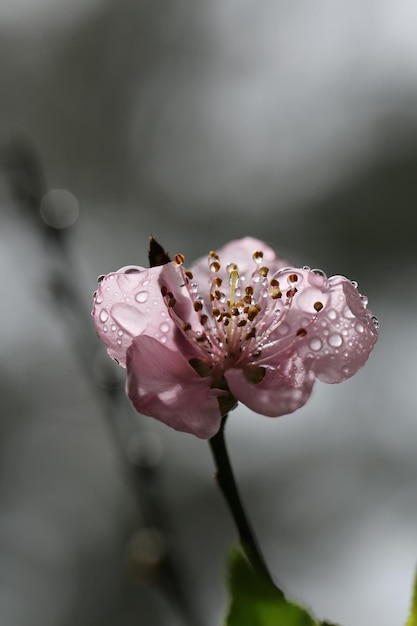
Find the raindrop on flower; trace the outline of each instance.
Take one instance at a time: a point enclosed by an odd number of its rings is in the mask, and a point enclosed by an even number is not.
[[[335,320],[337,317],[337,313],[335,309],[329,309],[327,312],[328,317],[332,320]]]
[[[309,344],[310,348],[314,351],[319,351],[322,347],[322,343],[320,339],[318,338],[313,338],[310,342]]]
[[[105,323],[108,319],[109,315],[107,310],[106,309],[102,309],[99,315],[99,318],[102,323]]]
[[[374,327],[377,329],[379,329],[379,322],[376,316],[372,316],[372,319],[371,317]]]
[[[333,333],[328,339],[328,342],[330,346],[336,348],[341,346],[343,342],[343,339],[341,335],[337,333]]]
[[[147,291],[139,291],[135,296],[135,300],[139,303],[144,303],[148,300],[149,294]]]
[[[163,333],[167,333],[169,331],[170,327],[170,325],[168,323],[164,322],[159,327],[161,332]]]

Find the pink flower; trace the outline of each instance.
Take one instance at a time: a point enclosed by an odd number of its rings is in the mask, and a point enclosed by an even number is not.
[[[92,312],[98,335],[107,346],[109,355],[127,370],[127,394],[138,412],[151,416],[178,430],[188,432],[202,438],[211,438],[218,430],[223,416],[240,401],[254,411],[269,416],[278,416],[292,412],[304,405],[311,393],[315,378],[328,383],[341,382],[356,373],[365,363],[377,339],[377,322],[367,308],[367,299],[359,294],[356,284],[341,276],[326,277],[323,272],[307,268],[290,268],[264,243],[251,237],[230,243],[196,263],[188,270],[184,268],[182,255],[176,255],[174,262],[148,269],[134,266],[126,267],[101,279]]]

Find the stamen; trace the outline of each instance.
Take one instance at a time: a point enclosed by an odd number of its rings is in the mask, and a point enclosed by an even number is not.
[[[318,301],[314,303],[314,309],[318,312],[323,309],[323,303],[319,301]]]
[[[211,271],[215,273],[219,271],[221,267],[220,263],[217,261],[212,261],[209,266]]]
[[[261,251],[255,251],[252,256],[253,259],[255,263],[260,264],[262,263],[263,257],[263,252]]]
[[[265,278],[267,275],[269,271],[269,268],[265,266],[262,266],[258,271],[261,276]]]

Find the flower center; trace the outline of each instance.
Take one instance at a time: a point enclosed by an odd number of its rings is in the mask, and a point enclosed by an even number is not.
[[[193,273],[181,267],[185,257],[178,254],[175,258],[175,263],[179,268],[183,278],[183,288],[187,289],[192,302],[193,311],[190,317],[185,319],[180,315],[176,297],[164,288],[162,292],[172,318],[185,336],[192,343],[203,358],[222,371],[230,367],[256,361],[266,346],[271,346],[271,335],[282,325],[297,291],[297,282],[303,278],[293,269],[280,270],[271,278],[267,278],[270,270],[263,262],[263,251],[255,251],[252,257],[256,268],[249,276],[242,274],[237,264],[231,263],[223,266],[217,252],[210,252],[208,260],[211,277],[207,286],[193,282]],[[272,343],[282,345],[282,341],[289,338],[283,332],[280,340],[274,339]],[[305,329],[299,329],[298,336],[305,334]],[[286,285],[282,289],[279,280]]]

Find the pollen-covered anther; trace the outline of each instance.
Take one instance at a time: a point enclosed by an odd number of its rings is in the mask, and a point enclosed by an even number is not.
[[[218,254],[214,251],[210,251],[209,253],[209,257],[213,258],[214,259],[218,260],[219,258]]]
[[[167,287],[163,285],[161,288],[161,294],[163,298],[167,295],[168,291]]]
[[[234,316],[238,316],[240,314],[239,309],[237,306],[233,306],[230,311],[231,315]]]
[[[316,301],[314,304],[314,309],[318,312],[323,309],[323,303],[319,301]]]
[[[208,320],[208,316],[206,314],[202,314],[200,317],[200,321],[201,325],[205,326],[206,325]]]
[[[288,298],[290,298],[294,297],[298,290],[294,287],[292,288],[287,290],[286,294]]]
[[[167,294],[169,298],[167,303],[169,308],[173,308],[174,307],[176,303],[176,299],[174,298],[172,294],[170,295]]]
[[[243,303],[247,304],[251,304],[252,302],[252,296],[248,295],[245,295],[243,298]]]
[[[202,310],[203,308],[203,303],[200,301],[198,300],[194,302],[193,307],[196,312],[198,312]]]
[[[263,256],[263,252],[261,251],[255,251],[252,256],[253,260],[257,263],[258,263],[262,262]]]
[[[192,328],[191,324],[189,322],[185,322],[182,327],[185,332],[187,332],[191,330]]]
[[[264,266],[260,268],[259,269],[258,271],[261,276],[265,278],[267,276],[269,272],[269,268],[265,266]]]
[[[185,270],[185,272],[184,272],[186,277],[191,280],[193,279],[193,273],[189,270]]]
[[[213,280],[213,284],[217,287],[219,287],[221,286],[223,281],[222,278],[218,277],[217,277]]]
[[[300,337],[304,337],[307,333],[307,332],[305,328],[299,328],[296,333],[297,336]]]
[[[199,343],[204,343],[206,340],[206,336],[204,335],[200,335],[196,337],[196,341]]]
[[[270,287],[270,295],[272,299],[277,299],[282,297],[282,293],[279,287]]]
[[[220,315],[221,314],[220,310],[216,307],[215,306],[212,310],[212,315],[216,317]]]
[[[261,309],[262,308],[258,305],[254,305],[254,306],[249,307],[247,312],[247,316],[249,320],[249,321],[253,321],[258,314]]]
[[[242,327],[246,325],[247,324],[247,320],[245,319],[243,319],[239,321],[237,325],[238,327]]]
[[[175,255],[174,260],[175,264],[177,265],[181,265],[183,264],[185,260],[185,256],[183,254],[179,253]]]
[[[294,273],[291,273],[288,278],[288,282],[293,283],[297,282],[298,280],[298,275]]]
[[[211,262],[209,266],[211,271],[215,273],[219,271],[221,267],[220,263],[216,260],[215,260]]]

